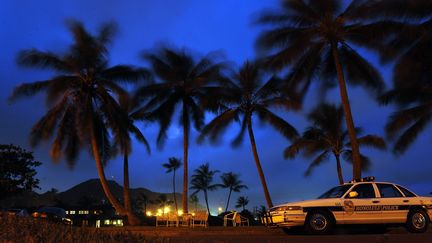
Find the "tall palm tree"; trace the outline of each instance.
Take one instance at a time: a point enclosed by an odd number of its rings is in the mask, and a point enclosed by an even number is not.
[[[177,204],[175,186],[175,173],[178,168],[182,165],[181,160],[181,159],[173,157],[171,157],[170,159],[169,157],[169,162],[163,164],[163,167],[167,169],[166,173],[170,173],[173,172],[173,197],[175,205],[176,212],[178,212],[178,208]]]
[[[231,172],[227,173],[225,173],[221,175],[222,184],[221,187],[224,188],[228,188],[229,190],[229,192],[226,207],[225,211],[229,210],[228,209],[230,199],[232,191],[236,192],[240,192],[242,189],[246,189],[248,188],[247,186],[242,184],[243,182],[239,179],[239,175]]]
[[[192,194],[192,195],[196,195],[198,192],[203,191],[205,201],[209,216],[210,212],[208,200],[208,191],[213,191],[217,189],[220,185],[218,184],[212,184],[214,175],[220,171],[216,170],[210,170],[209,165],[209,163],[205,163],[207,164],[202,165],[197,169],[194,170],[194,174],[192,176],[190,189],[195,190]]]
[[[304,156],[309,157],[315,157],[305,173],[305,176],[310,175],[313,169],[328,159],[332,153],[335,158],[338,177],[340,185],[344,183],[340,159],[341,155],[347,162],[352,162],[352,152],[347,132],[344,125],[343,120],[344,113],[342,107],[328,104],[321,104],[314,109],[308,116],[308,120],[313,124],[303,133],[302,137],[297,138],[284,152],[285,158],[294,158],[301,150]],[[376,135],[366,135],[356,138],[360,146],[369,146],[381,149],[386,149],[384,139]],[[362,165],[363,170],[368,169],[370,162],[369,158],[361,153]],[[360,132],[360,128],[356,128],[358,136]]]
[[[217,116],[203,128],[198,141],[202,142],[206,136],[209,136],[211,141],[215,142],[219,138],[221,134],[232,122],[241,120],[241,128],[239,133],[232,142],[233,147],[239,145],[242,140],[247,129],[255,162],[262,185],[266,201],[269,208],[273,206],[258,153],[253,130],[253,116],[256,115],[263,122],[268,123],[286,137],[290,139],[296,137],[297,133],[296,129],[287,122],[273,112],[269,108],[278,106],[288,109],[298,109],[300,106],[296,99],[295,95],[283,94],[279,91],[278,80],[274,77],[263,83],[264,78],[264,74],[258,64],[254,63],[246,62],[234,76],[229,87],[227,87],[223,95],[219,97],[220,102],[227,108],[222,113]]]
[[[119,143],[122,151],[127,151],[128,137],[122,137],[127,134],[130,123],[127,114],[119,105],[117,100],[122,98],[128,93],[119,85],[125,82],[134,83],[148,77],[148,72],[142,69],[138,69],[130,66],[120,65],[109,67],[107,45],[111,41],[114,30],[113,25],[104,25],[96,37],[87,32],[82,24],[77,22],[70,22],[69,27],[73,35],[74,42],[70,47],[68,53],[62,55],[41,51],[35,49],[23,51],[18,55],[18,64],[27,67],[35,67],[54,70],[56,74],[52,79],[23,84],[15,88],[10,98],[11,101],[24,96],[32,96],[41,92],[46,92],[48,111],[33,127],[30,136],[31,145],[36,146],[41,141],[49,140],[55,134],[50,153],[53,160],[58,161],[64,156],[70,166],[73,167],[80,150],[85,147],[89,147],[94,158],[101,184],[106,196],[115,209],[122,215],[126,215],[126,210],[111,192],[106,179],[103,166],[108,162],[111,149],[110,133],[115,139],[126,138]]]
[[[125,94],[119,101],[119,104],[122,109],[127,112],[128,116],[128,132],[120,134],[116,138],[115,136],[114,145],[120,149],[123,155],[124,169],[123,184],[123,188],[124,206],[127,212],[128,220],[129,224],[134,225],[139,224],[139,219],[135,216],[133,212],[132,205],[130,197],[129,174],[129,155],[132,151],[131,141],[130,134],[132,134],[136,140],[144,144],[146,150],[150,155],[150,147],[145,137],[138,128],[134,125],[133,111],[137,108],[137,104],[134,99]]]
[[[353,177],[357,179],[361,178],[361,159],[346,86],[346,81],[353,85],[361,85],[376,93],[380,93],[384,87],[384,83],[380,74],[374,67],[355,50],[355,46],[365,47],[365,48],[384,53],[385,49],[382,40],[399,31],[402,24],[378,17],[375,2],[381,1],[360,1],[354,0],[349,3],[346,8],[342,10],[343,0],[282,0],[281,4],[282,10],[264,12],[258,22],[264,24],[270,24],[274,27],[265,31],[259,37],[257,42],[260,47],[272,53],[267,59],[267,65],[274,69],[281,69],[291,64],[292,70],[286,79],[298,83],[298,89],[305,92],[312,81],[318,79],[322,81],[320,85],[324,90],[338,85],[353,155]]]
[[[238,208],[242,208],[243,210],[244,212],[245,210],[245,208],[249,202],[249,201],[248,197],[242,196],[240,196],[237,200],[235,207]]]
[[[136,117],[157,121],[161,125],[157,139],[158,144],[161,148],[166,137],[166,134],[172,122],[176,107],[180,106],[180,124],[183,128],[183,186],[182,203],[184,212],[188,213],[188,157],[189,137],[192,122],[196,130],[200,130],[204,123],[204,118],[205,112],[202,106],[211,104],[214,99],[208,98],[217,88],[212,86],[220,77],[225,64],[217,60],[215,56],[210,54],[197,60],[192,54],[188,54],[186,50],[180,51],[164,47],[155,54],[147,54],[143,55],[144,59],[150,62],[154,73],[160,82],[155,84],[143,87],[137,90],[136,96],[142,101],[146,99],[147,103],[137,112]]]

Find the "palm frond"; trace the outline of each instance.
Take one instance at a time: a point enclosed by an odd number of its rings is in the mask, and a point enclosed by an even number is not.
[[[47,52],[42,52],[35,49],[20,51],[17,56],[17,63],[22,66],[27,67],[34,67],[52,69],[56,71],[70,71],[69,67],[60,57],[53,53]]]
[[[257,106],[257,111],[261,120],[269,122],[270,124],[284,136],[289,139],[292,139],[299,135],[298,134],[297,130],[290,124],[283,119],[264,107]]]
[[[323,162],[327,160],[329,156],[329,152],[327,151],[325,151],[323,152],[315,158],[309,166],[304,174],[306,176],[310,176],[310,175],[315,168],[316,167],[320,165]]]
[[[385,150],[386,148],[386,144],[383,138],[379,136],[375,135],[366,135],[359,138],[357,138],[357,141],[360,146],[370,146],[378,149]]]
[[[432,114],[428,114],[423,116],[417,119],[417,121],[404,131],[401,135],[397,140],[394,146],[394,152],[398,154],[401,154],[406,151],[406,150],[415,140],[418,137],[419,133],[423,131],[430,122],[432,117]]]

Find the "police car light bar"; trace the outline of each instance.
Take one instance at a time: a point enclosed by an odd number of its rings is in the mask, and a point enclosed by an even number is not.
[[[375,181],[375,177],[373,176],[367,176],[369,177],[365,177],[360,179],[355,179],[350,182],[350,183],[361,182],[370,182]]]

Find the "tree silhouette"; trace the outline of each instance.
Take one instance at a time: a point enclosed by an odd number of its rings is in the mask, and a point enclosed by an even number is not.
[[[393,151],[397,154],[403,154],[408,148],[425,129],[430,124],[432,115],[432,110],[431,106],[432,102],[431,96],[432,92],[432,69],[430,68],[432,60],[432,19],[431,15],[432,9],[432,2],[428,1],[420,0],[418,1],[408,1],[402,2],[402,9],[390,8],[385,14],[398,18],[403,17],[409,19],[409,23],[397,34],[387,39],[385,44],[391,48],[390,55],[386,55],[383,61],[392,61],[396,60],[393,70],[393,88],[381,97],[381,102],[384,104],[392,103],[397,105],[398,110],[391,115],[386,126],[386,131],[387,135],[391,140],[395,141]],[[387,3],[390,7],[392,3]]]
[[[178,168],[182,165],[181,160],[181,159],[173,157],[171,157],[170,159],[169,157],[169,162],[163,164],[163,167],[167,169],[166,173],[170,173],[173,172],[173,197],[175,205],[176,212],[178,212],[178,208],[177,203],[175,185],[175,173]]]
[[[199,203],[199,199],[197,195],[195,193],[193,196],[192,194],[189,198],[189,200],[194,206],[195,213],[197,211],[198,203]]]
[[[225,212],[228,211],[228,208],[230,200],[231,194],[234,190],[234,192],[239,192],[243,189],[247,189],[248,188],[247,186],[242,184],[243,182],[239,179],[239,175],[231,172],[227,173],[225,173],[221,175],[222,184],[221,187],[224,188],[228,188],[229,190],[229,192],[226,207]]]
[[[245,210],[246,205],[250,202],[249,201],[248,197],[242,196],[240,196],[237,200],[235,207],[238,208],[242,208],[242,211],[246,211]]]
[[[24,191],[30,191],[33,189],[39,188],[39,181],[36,177],[37,172],[34,168],[41,165],[41,162],[34,160],[33,154],[19,147],[20,146],[0,144],[0,200],[11,196],[16,195]]]
[[[147,101],[141,109],[136,112],[135,117],[152,121],[158,121],[160,128],[157,140],[159,147],[163,145],[167,131],[171,124],[177,106],[181,107],[179,124],[183,127],[183,146],[184,150],[183,157],[183,191],[182,196],[183,212],[188,213],[188,152],[190,131],[192,123],[196,130],[200,130],[204,123],[204,107],[209,107],[212,102],[211,95],[217,87],[211,86],[214,82],[219,80],[221,75],[221,71],[224,67],[225,63],[217,61],[216,56],[210,54],[202,58],[197,59],[185,50],[180,51],[164,47],[157,52],[143,55],[144,59],[150,62],[153,72],[160,82],[155,84],[145,86],[137,90],[136,95],[141,102]]]
[[[338,177],[340,185],[344,183],[340,159],[341,155],[347,162],[352,162],[352,152],[348,137],[348,133],[345,129],[343,121],[343,112],[342,107],[328,104],[320,104],[308,115],[308,119],[312,125],[306,129],[302,136],[296,139],[284,152],[285,158],[294,158],[302,150],[304,157],[315,157],[305,173],[306,176],[309,176],[314,168],[318,166],[323,162],[329,159],[331,153],[335,158]],[[376,135],[366,135],[356,139],[360,146],[369,146],[384,150],[386,147],[384,140],[380,137]],[[370,165],[370,159],[361,153],[362,165],[362,169],[367,170]],[[355,133],[359,136],[361,129],[357,128]]]
[[[264,24],[269,24],[274,27],[263,32],[258,39],[258,46],[272,53],[265,61],[269,67],[278,70],[292,64],[292,69],[287,78],[291,82],[297,83],[297,88],[304,94],[313,80],[321,80],[320,87],[324,90],[338,85],[352,149],[353,163],[353,177],[357,179],[361,178],[361,159],[355,131],[346,85],[346,81],[351,84],[364,86],[376,94],[380,93],[384,87],[384,83],[379,72],[354,49],[359,46],[383,53],[387,48],[383,45],[382,40],[401,30],[402,24],[388,20],[383,20],[382,15],[378,16],[375,2],[383,1],[352,1],[342,10],[343,1],[339,0],[316,1],[312,0],[286,0],[281,3],[282,10],[278,11],[267,11],[262,14],[258,22]]]
[[[111,147],[110,134],[116,139],[127,133],[130,123],[126,112],[119,106],[118,101],[128,93],[119,84],[126,83],[135,83],[140,80],[147,79],[149,75],[147,71],[129,66],[121,65],[109,67],[107,46],[110,42],[115,29],[112,24],[103,25],[98,34],[94,36],[87,32],[82,24],[78,22],[69,22],[69,27],[75,41],[70,47],[68,53],[59,55],[34,49],[20,52],[18,56],[18,62],[21,66],[51,69],[57,73],[52,79],[23,84],[15,88],[10,98],[11,101],[24,96],[32,96],[41,92],[46,92],[48,112],[33,126],[30,137],[31,145],[36,146],[41,141],[49,140],[55,134],[50,153],[52,159],[57,162],[64,156],[69,165],[73,167],[80,150],[85,147],[89,147],[94,158],[101,184],[106,196],[118,213],[125,215],[127,210],[122,206],[109,189],[103,168],[110,156]],[[120,145],[122,151],[128,151],[125,147],[130,141],[123,141]]]
[[[209,162],[205,164],[200,166],[198,169],[194,170],[194,174],[192,176],[190,189],[195,190],[191,195],[195,195],[202,190],[206,204],[209,216],[210,214],[211,216],[210,212],[208,200],[208,191],[212,191],[217,189],[220,185],[218,184],[212,184],[213,178],[216,173],[218,173],[218,170],[210,170],[209,166]]]
[[[273,206],[258,153],[253,130],[253,115],[257,115],[260,120],[269,124],[287,138],[291,139],[298,135],[294,127],[270,110],[269,108],[278,106],[288,109],[296,109],[300,107],[295,95],[291,94],[282,94],[280,91],[277,78],[273,77],[263,84],[260,84],[264,78],[263,73],[258,64],[255,63],[245,62],[241,69],[234,75],[233,80],[228,82],[230,84],[219,98],[222,105],[226,107],[224,111],[207,124],[202,130],[198,141],[202,142],[207,135],[212,142],[216,142],[222,133],[232,122],[241,120],[241,128],[239,133],[233,141],[231,145],[236,146],[240,144],[247,129],[255,162],[262,185],[266,201],[269,208]]]
[[[128,218],[129,223],[133,225],[139,224],[139,219],[133,215],[132,203],[130,197],[129,174],[129,155],[132,151],[131,139],[130,135],[132,134],[136,141],[143,143],[145,147],[148,154],[150,154],[150,147],[145,137],[134,123],[133,112],[137,108],[137,104],[134,99],[125,94],[119,101],[119,104],[122,109],[127,112],[128,116],[127,127],[128,132],[119,134],[114,140],[114,145],[120,149],[123,156],[124,167],[123,175],[123,188],[124,206],[127,212]],[[114,154],[116,152],[114,148]]]

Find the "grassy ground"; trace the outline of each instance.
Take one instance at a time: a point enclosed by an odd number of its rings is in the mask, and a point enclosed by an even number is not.
[[[30,218],[2,217],[0,220],[0,242],[42,242],[46,243],[69,242],[146,242],[142,235],[137,235],[127,231],[108,231],[102,232],[101,230],[93,228],[87,228],[73,227],[55,223],[49,222],[46,220],[37,220]]]

